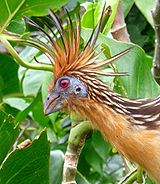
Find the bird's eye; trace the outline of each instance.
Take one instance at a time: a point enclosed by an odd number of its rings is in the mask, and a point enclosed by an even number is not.
[[[69,81],[66,79],[62,79],[60,82],[60,86],[63,88],[65,88],[69,85]]]

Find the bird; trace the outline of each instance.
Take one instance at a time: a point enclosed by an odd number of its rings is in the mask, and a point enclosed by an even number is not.
[[[80,19],[76,19],[75,27],[67,10],[68,18],[67,27],[65,31],[60,21],[56,14],[51,10],[48,11],[58,31],[58,37],[55,33],[44,21],[40,20],[51,32],[52,36],[49,34],[37,24],[30,21],[30,25],[43,32],[48,43],[43,42],[38,40],[38,48],[42,51],[50,56],[51,63],[53,66],[53,80],[48,89],[48,94],[44,103],[44,114],[47,115],[65,109],[67,113],[73,112],[81,114],[81,116],[86,118],[92,125],[94,127],[99,129],[105,140],[108,140],[116,149],[119,153],[130,160],[131,162],[136,163],[146,171],[151,179],[157,183],[160,183],[160,179],[159,175],[160,171],[160,115],[159,111],[160,103],[160,96],[149,99],[131,99],[124,97],[109,89],[109,87],[97,76],[123,76],[127,74],[123,73],[106,73],[101,70],[105,65],[110,63],[127,53],[134,47],[131,47],[112,57],[98,62],[96,61],[103,52],[103,50],[96,55],[96,42],[99,34],[103,15],[103,11],[100,20],[93,30],[88,40],[82,49],[80,51],[81,31]]]

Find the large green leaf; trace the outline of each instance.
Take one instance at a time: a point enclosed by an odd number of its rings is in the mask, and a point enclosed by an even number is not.
[[[113,155],[112,157],[108,158],[108,161],[106,167],[104,167],[104,172],[107,173],[107,179],[115,183],[123,177],[123,173],[124,171],[122,165],[123,167],[123,164],[121,156],[117,154]]]
[[[4,16],[0,16],[0,25],[2,25],[6,22],[7,22],[14,17],[14,19],[20,18],[24,15],[31,16],[43,16],[48,14],[47,10],[52,8],[53,9],[56,11],[57,10],[61,7],[65,5],[69,0],[40,0],[42,1],[36,0],[13,0],[5,0],[7,1],[2,0],[0,4],[1,14]]]
[[[50,148],[50,144],[47,139],[47,136],[46,131],[43,131],[38,139],[35,139],[32,143],[32,144],[25,148],[20,149],[16,149],[16,150],[10,153],[10,154],[3,164],[2,164],[0,172],[0,182],[1,184],[12,183],[25,184],[30,183],[30,184],[34,183],[43,184],[48,184],[49,182],[49,172]]]
[[[50,9],[54,9],[54,11],[56,11],[63,6],[68,2],[70,1],[68,0],[40,0],[42,1],[36,0],[26,0],[26,1],[18,12],[15,17],[19,17],[23,15],[32,16],[43,16],[48,14],[47,10]]]
[[[0,154],[0,165],[4,159],[7,155],[9,151],[12,147],[14,143],[18,136],[19,132],[19,127],[14,123],[15,119],[10,115],[8,115],[5,113],[0,109],[0,151],[1,149]]]

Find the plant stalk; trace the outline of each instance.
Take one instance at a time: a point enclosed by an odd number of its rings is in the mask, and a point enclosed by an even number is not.
[[[154,57],[153,61],[152,74],[155,79],[159,85],[160,83],[160,17],[159,19],[160,15],[160,0],[156,0],[156,4],[155,7],[152,11],[153,23],[155,31],[155,46]]]
[[[123,0],[120,0],[118,5],[117,10],[113,24],[111,29],[111,33],[114,39],[118,40],[119,41],[127,42],[128,43],[130,42],[129,35],[127,31],[126,26],[124,19],[123,10]]]
[[[67,150],[65,154],[65,160],[63,168],[63,180],[62,184],[76,184],[75,176],[76,176],[78,160],[81,148],[83,146],[86,136],[88,133],[88,132],[92,130],[92,128],[91,124],[87,121],[79,122],[78,118],[77,120],[73,120],[72,122],[72,126],[69,137],[68,143]]]

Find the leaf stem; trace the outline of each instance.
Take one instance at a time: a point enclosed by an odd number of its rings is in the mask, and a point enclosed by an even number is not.
[[[143,183],[143,174],[144,170],[139,166],[138,165],[137,172],[137,179],[138,183]]]
[[[134,170],[125,176],[118,184],[130,184],[137,180],[137,169]]]
[[[0,36],[2,34],[4,30],[9,24],[15,15],[21,7],[25,2],[27,0],[22,0],[22,1],[17,7],[11,15],[11,13],[7,2],[6,1],[7,0],[5,0],[6,4],[9,14],[9,17],[8,18],[2,27],[0,31]]]
[[[51,71],[52,73],[53,69],[52,65],[46,64],[38,64],[28,63],[23,61],[15,50],[11,45],[7,39],[5,39],[1,34],[0,36],[0,40],[5,46],[13,57],[14,58],[16,59],[17,63],[26,68],[31,69],[40,70]]]

